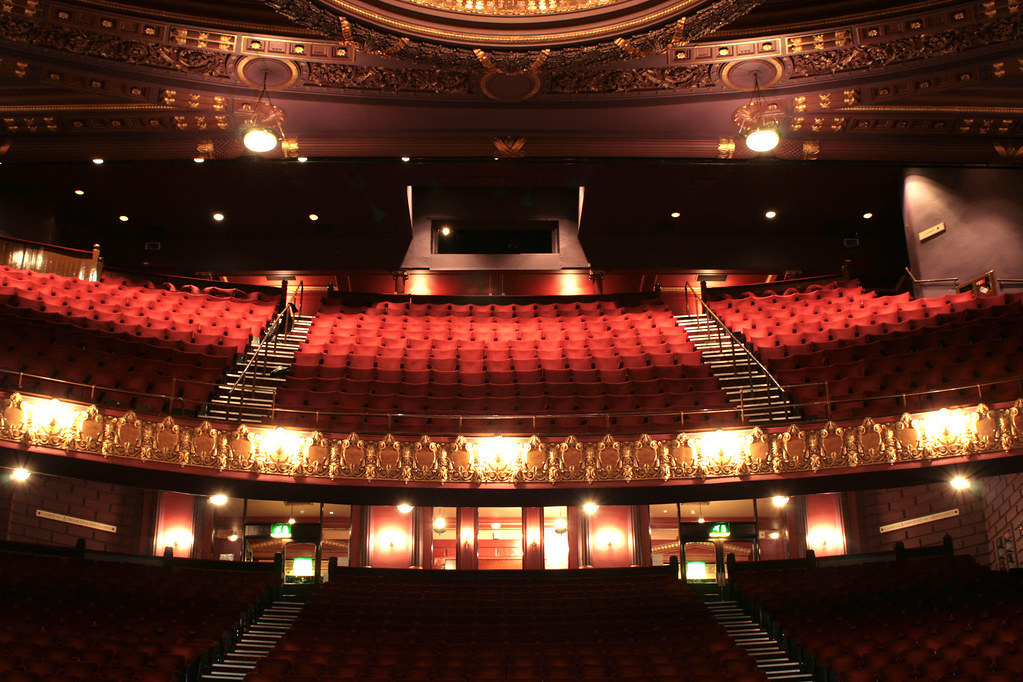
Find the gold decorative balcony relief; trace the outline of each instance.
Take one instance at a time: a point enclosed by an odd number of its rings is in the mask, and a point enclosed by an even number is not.
[[[672,481],[832,470],[999,453],[1023,447],[1023,398],[1007,408],[991,409],[984,405],[917,414],[878,423],[867,417],[861,424],[807,428],[792,424],[787,430],[765,432],[758,428],[682,433],[663,439],[653,437],[584,439],[533,436],[526,439],[429,436],[410,438],[392,436],[366,437],[354,433],[340,438],[283,428],[179,424],[170,415],[161,420],[142,418],[131,412],[120,415],[103,414],[95,407],[13,395],[0,400],[0,441],[29,447],[97,455],[141,466],[153,462],[205,469],[344,481],[444,484],[492,484],[627,483],[633,481]]]

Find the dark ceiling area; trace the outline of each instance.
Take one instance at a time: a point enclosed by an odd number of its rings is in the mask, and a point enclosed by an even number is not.
[[[579,239],[594,270],[799,270],[807,273],[834,272],[851,260],[855,272],[893,284],[907,261],[901,215],[902,169],[892,166],[809,165],[788,163],[701,163],[670,161],[410,161],[308,161],[239,160],[218,162],[66,164],[5,164],[0,167],[0,229],[8,236],[86,249],[98,242],[109,267],[188,275],[266,271],[329,272],[398,269],[411,238],[407,187],[415,187],[434,215],[472,220],[506,220],[510,212],[495,200],[492,215],[486,215],[487,201],[470,201],[475,186],[483,199],[505,194],[516,199],[516,219],[541,220],[560,217],[565,207],[544,199],[548,196],[574,197],[584,187]]]

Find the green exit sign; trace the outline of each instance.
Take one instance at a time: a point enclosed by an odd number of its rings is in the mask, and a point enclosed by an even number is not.
[[[730,536],[730,523],[716,523],[711,526],[708,535],[712,538],[725,538]]]
[[[282,539],[291,538],[292,534],[290,524],[285,523],[271,524],[270,536],[273,538],[278,538]]]

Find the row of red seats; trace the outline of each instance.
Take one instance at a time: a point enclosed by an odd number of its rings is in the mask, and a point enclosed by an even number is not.
[[[274,303],[236,300],[175,292],[159,292],[158,296],[146,296],[144,288],[119,284],[112,287],[56,275],[39,275],[29,271],[7,270],[0,277],[0,298],[8,304],[74,320],[81,325],[143,337],[208,343],[231,347],[237,352],[243,350],[252,336],[259,334],[273,316]],[[96,288],[109,289],[108,293],[100,295]]]
[[[596,359],[593,364],[560,362],[542,363],[540,368],[515,366],[509,369],[485,371],[481,368],[444,370],[425,367],[379,368],[354,368],[341,364],[331,364],[328,358],[323,358],[324,364],[296,364],[291,367],[291,376],[297,381],[315,378],[329,381],[340,379],[354,387],[367,382],[408,384],[410,388],[390,392],[410,392],[423,385],[433,384],[471,386],[488,385],[532,385],[544,383],[617,384],[632,381],[643,381],[710,378],[712,374],[711,366],[702,364],[642,364],[622,366],[618,363],[605,364]],[[315,358],[298,358],[306,362]]]
[[[225,632],[235,630],[243,617],[258,603],[267,599],[278,579],[268,574],[165,567],[0,551],[0,674],[4,680],[36,681],[62,679],[135,680],[139,682],[167,682],[178,679],[202,657],[217,649]]]
[[[21,311],[0,309],[0,368],[0,386],[6,389],[119,407],[128,406],[141,412],[164,413],[168,408],[168,398],[174,399],[173,408],[194,411],[208,399],[216,382],[226,370],[231,357],[151,345],[137,338],[98,332],[34,317]],[[190,346],[200,351],[209,347]]]
[[[720,305],[722,309],[742,309],[759,306],[765,304],[781,304],[792,307],[798,304],[817,305],[817,301],[844,298],[857,301],[863,294],[863,290],[857,280],[831,282],[825,285],[813,284],[802,289],[788,288],[781,294],[768,290],[758,294],[751,292],[745,292],[737,296],[726,296],[715,302],[715,305]]]
[[[737,575],[734,583],[743,596],[778,624],[798,646],[807,651],[831,673],[830,679],[870,682],[877,680],[983,680],[989,682],[1023,678],[1023,590],[1017,581],[979,567],[970,557],[952,557],[892,563],[844,566],[821,569],[803,569],[759,570]]]
[[[304,392],[323,393],[342,393],[352,395],[392,395],[398,398],[414,399],[455,396],[472,400],[487,397],[510,398],[584,396],[618,396],[651,395],[666,393],[713,392],[719,387],[717,377],[668,377],[614,381],[576,381],[462,384],[447,384],[439,381],[410,384],[402,380],[382,381],[355,381],[338,378],[321,377],[295,378],[284,388],[277,389],[281,395],[287,393],[300,394]]]
[[[424,303],[405,301],[382,301],[361,305],[350,305],[337,301],[326,301],[320,306],[321,311],[343,315],[363,314],[368,315],[437,316],[457,317],[466,315],[503,318],[553,317],[587,315],[604,315],[615,316],[624,314],[641,315],[663,311],[663,305],[654,301],[643,301],[631,303],[621,303],[605,300],[592,301],[572,301],[548,303],[495,304]]]
[[[453,394],[448,396],[435,395],[422,397],[384,394],[354,394],[335,391],[320,392],[297,390],[278,389],[276,403],[279,408],[297,408],[315,411],[401,413],[427,416],[431,414],[498,415],[568,413],[574,412],[603,414],[636,411],[654,412],[659,411],[694,412],[698,410],[730,410],[730,403],[720,398],[720,391],[693,391],[686,393],[655,393],[643,395],[580,395],[573,393],[570,384],[562,395],[518,396],[491,396],[467,397]]]
[[[646,576],[656,589],[633,578],[579,578],[582,596],[575,595],[573,575],[558,575],[558,587],[569,587],[570,596],[549,587],[551,580],[495,577],[492,581],[447,579],[442,582],[431,576],[403,580],[344,572],[316,592],[288,633],[245,679],[249,682],[277,682],[281,680],[533,680],[671,680],[763,682],[766,678],[743,651],[734,645],[706,608],[673,578]],[[641,595],[653,594],[657,608],[633,598],[630,585]],[[421,608],[408,610],[407,596]]]
[[[810,418],[852,419],[867,413],[874,415],[932,409],[966,403],[1010,401],[1019,397],[1019,385],[1006,379],[1023,374],[1023,352],[1017,338],[1023,330],[1023,297],[1006,295],[979,302],[970,295],[945,296],[922,304],[899,297],[870,298],[866,293],[861,294],[878,311],[883,304],[893,308],[890,314],[918,318],[901,322],[845,326],[849,321],[829,315],[822,299],[808,301],[818,316],[812,330],[792,331],[777,323],[777,315],[749,307],[744,311],[725,309],[728,315],[741,316],[749,326],[747,339]],[[978,391],[974,386],[994,382]],[[759,297],[748,297],[754,307]]]

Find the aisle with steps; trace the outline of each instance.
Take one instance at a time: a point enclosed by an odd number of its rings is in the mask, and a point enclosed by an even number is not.
[[[744,346],[737,344],[719,324],[709,315],[676,315],[677,324],[685,328],[689,339],[702,354],[703,361],[710,365],[721,386],[734,406],[742,409],[747,423],[766,426],[786,424],[798,419],[798,413],[787,395],[778,389]]]
[[[201,680],[207,681],[243,680],[246,674],[254,668],[257,660],[267,655],[281,637],[286,632],[297,617],[303,606],[302,602],[278,601],[265,611],[261,617],[240,637],[233,650],[225,655],[224,660],[213,664],[210,671],[201,676]]]
[[[266,362],[258,361],[253,365],[255,390],[245,389],[246,397],[244,404],[240,404],[238,391],[229,404],[228,397],[232,387],[255,352],[255,345],[249,348],[246,354],[238,360],[233,368],[229,371],[200,416],[221,421],[234,421],[251,424],[260,423],[270,416],[275,389],[284,385],[286,379],[285,372],[292,366],[297,348],[306,338],[313,318],[309,316],[295,316],[292,328],[287,334],[280,335],[275,343],[271,341],[266,349]],[[252,377],[247,377],[245,386],[251,386]]]
[[[773,639],[732,601],[708,601],[707,605],[716,619],[725,629],[731,638],[755,660],[759,669],[763,671],[769,680],[783,680],[789,682],[812,682],[813,678],[812,674],[801,671],[799,663],[792,661]]]

